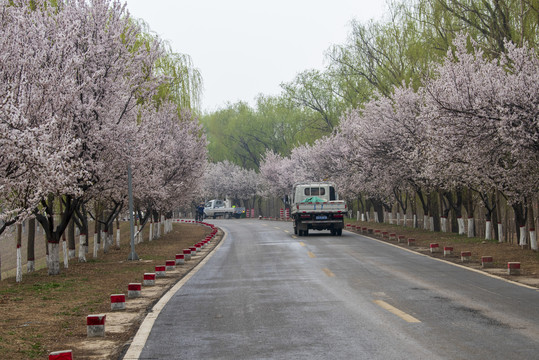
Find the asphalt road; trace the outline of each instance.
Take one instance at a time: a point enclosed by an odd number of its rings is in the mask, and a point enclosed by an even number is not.
[[[213,256],[170,300],[158,315],[139,359],[535,359],[539,358],[539,292],[421,255],[368,238],[345,231],[342,237],[333,237],[327,232],[312,231],[308,237],[294,237],[291,223],[270,222],[255,220],[212,221],[227,232],[226,238]]]

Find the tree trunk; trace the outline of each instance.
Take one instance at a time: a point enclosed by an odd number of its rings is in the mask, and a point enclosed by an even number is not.
[[[527,210],[526,206],[522,205],[524,204],[520,202],[512,205],[514,211],[515,217],[515,225],[519,240],[519,244],[522,248],[527,245],[527,234],[526,230]]]
[[[27,246],[27,272],[29,273],[35,271],[35,238],[36,226],[36,222],[35,218],[31,218],[28,222]]]
[[[22,237],[22,226],[20,223],[16,225],[16,282],[18,283],[22,282],[22,257],[21,253]]]
[[[63,258],[64,268],[68,268],[69,264],[68,252],[67,247],[67,240],[65,232],[64,233],[62,236],[62,241]]]
[[[71,259],[75,258],[76,254],[75,239],[75,223],[73,219],[69,223],[68,227],[68,231],[67,235],[69,252],[69,259]]]
[[[498,241],[499,243],[503,243],[505,241],[504,236],[502,221],[501,200],[499,191],[496,191],[495,195],[496,207],[497,226],[498,236]]]
[[[534,252],[538,250],[537,238],[535,228],[535,220],[533,208],[533,201],[530,200],[528,206],[528,225],[530,237],[530,244],[531,248]]]
[[[96,233],[94,233],[93,254],[93,257],[94,259],[98,257],[98,249],[99,245],[98,240],[98,234]]]
[[[87,234],[81,232],[79,236],[79,251],[78,262],[86,262],[86,255],[88,246],[87,241]]]
[[[50,242],[48,243],[49,249],[49,258],[48,271],[48,275],[58,275],[60,272],[59,250],[59,242]]]
[[[60,238],[66,229],[73,214],[79,203],[77,199],[72,199],[69,195],[58,199],[64,203],[65,208],[60,217],[59,224],[55,227],[54,213],[55,199],[53,196],[49,196],[46,201],[44,200],[41,201],[41,208],[35,210],[36,219],[40,222],[44,229],[47,244],[47,248],[49,251],[49,262],[48,260],[49,275],[58,275],[60,267],[59,264],[59,256],[57,252],[59,247]],[[50,253],[51,249],[56,250],[55,254]]]
[[[472,192],[471,188],[467,190],[466,209],[468,217],[468,229],[467,234],[468,238],[471,238],[475,236],[474,215],[474,205]]]
[[[120,250],[121,246],[121,234],[119,218],[117,215],[116,222],[117,227],[116,236],[116,246],[117,250]]]

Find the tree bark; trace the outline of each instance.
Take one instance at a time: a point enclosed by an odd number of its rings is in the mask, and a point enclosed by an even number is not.
[[[69,259],[71,259],[75,258],[76,254],[75,239],[75,224],[74,219],[71,219],[71,220],[68,226],[68,231],[67,235],[69,252]]]
[[[16,225],[16,282],[18,283],[22,282],[22,257],[21,253],[22,237],[22,223],[21,225],[20,223]]]
[[[535,227],[535,221],[533,207],[533,201],[530,200],[528,204],[528,225],[530,237],[530,244],[531,248],[534,252],[538,250],[537,237]]]
[[[28,222],[27,246],[27,272],[30,273],[35,271],[35,238],[36,226],[36,222],[35,218],[30,218]]]

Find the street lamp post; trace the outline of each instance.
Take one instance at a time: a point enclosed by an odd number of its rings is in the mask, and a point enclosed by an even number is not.
[[[132,182],[132,178],[131,167],[128,163],[128,190],[129,204],[130,226],[130,239],[131,251],[128,257],[128,260],[139,260],[139,258],[135,251],[134,232],[134,224],[133,203]]]

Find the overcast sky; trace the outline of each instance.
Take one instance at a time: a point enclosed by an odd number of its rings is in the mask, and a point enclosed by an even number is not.
[[[308,69],[324,69],[324,53],[331,45],[344,43],[351,28],[349,23],[353,18],[365,23],[370,19],[380,20],[386,1],[376,0],[225,0],[125,0],[132,17],[144,19],[151,29],[170,44],[173,51],[190,55],[196,68],[201,72],[204,84],[202,110],[213,111],[240,100],[253,104],[257,94],[279,95],[281,83],[292,81],[297,74]]]

